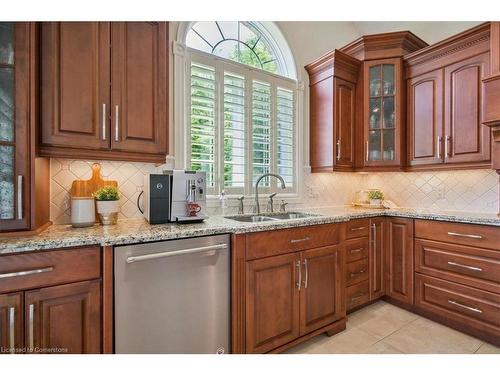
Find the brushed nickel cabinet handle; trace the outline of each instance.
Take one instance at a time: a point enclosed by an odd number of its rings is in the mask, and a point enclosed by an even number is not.
[[[308,263],[307,259],[304,259],[303,264],[304,264],[305,272],[304,288],[307,289],[308,285]]]
[[[366,272],[366,270],[364,269],[361,270],[356,272],[352,272],[350,273],[350,277],[354,277],[355,276],[360,275]]]
[[[369,159],[369,144],[367,140],[366,143],[366,151],[365,160],[368,161]]]
[[[7,273],[0,274],[0,279],[1,279],[24,276],[49,272],[53,271],[53,267],[45,267],[47,268],[43,268],[31,270],[22,271]]]
[[[306,237],[298,239],[294,239],[290,240],[290,243],[298,243],[308,241],[312,238],[308,236],[306,236]]]
[[[465,234],[454,232],[447,232],[447,234],[451,236],[462,237],[477,239],[481,239],[484,238],[480,235],[469,234]]]
[[[365,293],[359,293],[351,297],[351,301],[354,301],[359,299],[365,296],[367,294]]]
[[[104,102],[102,105],[102,140],[106,140],[106,105]]]
[[[449,303],[459,307],[481,314],[483,311],[477,308],[468,306],[464,304],[457,302],[453,300],[448,300],[448,304]]]
[[[366,226],[363,226],[359,227],[351,228],[351,231],[357,230],[361,230],[366,229]]]
[[[482,268],[465,265],[449,261],[448,260],[447,264],[450,265],[459,267],[468,269],[470,270],[482,272],[483,270]]]
[[[451,149],[451,136],[446,136],[445,141],[445,157],[451,157],[451,153],[450,155]]]
[[[17,219],[22,221],[23,217],[23,176],[18,174],[17,179]]]
[[[437,138],[436,148],[436,152],[437,158],[441,158],[441,148],[442,138],[443,137],[439,136]]]
[[[341,149],[340,151],[341,146],[340,144],[341,140],[339,139],[338,139],[336,144],[337,148],[337,160],[340,160],[341,156]]]
[[[9,347],[12,352],[14,351],[15,347],[15,307],[9,307]]]
[[[296,267],[298,271],[298,283],[297,281],[296,285],[299,292],[301,288],[302,279],[301,270],[301,264],[300,260],[296,262]]]
[[[356,253],[360,252],[365,248],[357,248],[356,249],[352,249],[351,248],[350,253]]]
[[[28,330],[28,339],[29,347],[32,351],[34,348],[34,304],[30,304],[29,306],[28,325],[29,323]]]
[[[115,105],[115,141],[118,142],[119,140],[119,106],[117,105]]]

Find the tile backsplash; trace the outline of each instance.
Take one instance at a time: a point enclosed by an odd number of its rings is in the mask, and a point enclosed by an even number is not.
[[[336,173],[304,174],[303,199],[299,202],[291,204],[291,208],[346,205],[352,202],[356,191],[369,188],[379,188],[385,193],[386,197],[400,206],[434,209],[471,211],[496,213],[498,209],[498,200],[499,178],[494,170],[467,170],[461,171],[413,172],[406,173],[400,172],[368,173],[370,174],[341,172]],[[99,161],[103,178],[117,181],[121,193],[119,218],[138,218],[142,216],[136,206],[137,198],[142,189],[144,175],[159,171],[165,167],[147,163]],[[50,216],[54,223],[70,223],[70,206],[69,193],[73,180],[91,178],[91,166],[95,161],[62,159],[51,159],[51,173]]]

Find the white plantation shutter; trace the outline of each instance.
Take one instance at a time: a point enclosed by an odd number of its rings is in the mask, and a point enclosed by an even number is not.
[[[191,169],[204,171],[206,172],[207,188],[214,188],[216,179],[216,91],[215,68],[204,66],[200,64],[192,63],[191,68],[190,125],[191,136],[190,139],[191,150],[190,155],[191,165]]]
[[[224,148],[223,152],[224,156],[224,187],[229,188],[238,187],[243,189],[245,182],[245,162],[246,144],[245,109],[246,105],[245,98],[245,77],[236,74],[224,72],[224,121],[223,138]]]
[[[276,101],[277,105],[277,144],[277,173],[283,177],[286,183],[287,187],[293,187],[294,183],[294,151],[295,147],[294,126],[295,119],[294,102],[294,95],[292,90],[277,87],[277,97]]]
[[[208,194],[219,194],[223,189],[230,194],[252,194],[257,177],[265,173],[279,173],[285,180],[288,193],[296,193],[296,107],[295,82],[269,73],[258,72],[243,65],[194,53],[191,57],[190,71],[189,123],[190,127],[188,140],[190,144],[187,167],[196,170],[201,170],[207,172],[207,182]],[[266,179],[261,182],[262,192],[282,191],[276,179]]]
[[[271,85],[265,82],[253,81],[252,88],[252,159],[253,163],[252,172],[252,184],[253,186],[260,175],[271,172],[271,160],[272,156],[271,143],[272,124],[271,101]],[[269,177],[261,181],[262,186],[269,187]]]

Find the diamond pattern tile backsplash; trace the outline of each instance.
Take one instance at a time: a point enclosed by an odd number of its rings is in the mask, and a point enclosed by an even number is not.
[[[492,170],[467,170],[461,171],[415,172],[406,173],[400,172],[369,173],[369,174],[341,172],[336,173],[304,174],[303,199],[300,203],[291,204],[289,209],[305,207],[332,206],[350,204],[353,200],[356,191],[369,188],[379,188],[384,192],[386,197],[402,207],[414,207],[430,209],[457,210],[496,213],[498,209],[498,196],[499,182],[497,173]],[[136,206],[137,197],[142,190],[144,174],[161,171],[165,167],[147,163],[99,161],[103,178],[116,180],[121,193],[119,218],[138,218],[142,217]],[[70,199],[69,193],[73,180],[91,178],[91,165],[96,161],[61,159],[51,159],[51,189],[50,200],[51,210],[50,214],[52,222],[60,224],[70,222]]]

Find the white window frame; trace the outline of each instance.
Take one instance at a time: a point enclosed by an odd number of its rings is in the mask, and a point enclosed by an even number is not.
[[[251,84],[254,79],[272,83],[273,91],[277,86],[294,91],[295,108],[294,182],[292,188],[288,188],[284,191],[273,182],[271,189],[260,186],[259,190],[264,200],[266,193],[277,192],[281,198],[291,203],[298,203],[302,201],[303,192],[303,172],[308,169],[303,165],[304,137],[303,103],[304,99],[304,87],[301,81],[287,78],[204,52],[188,48],[184,43],[185,37],[192,22],[179,23],[177,38],[173,43],[174,64],[173,69],[173,89],[174,127],[172,137],[174,141],[172,147],[175,156],[169,156],[174,162],[175,168],[182,169],[190,168],[190,149],[189,145],[190,139],[190,67],[192,59],[200,63],[217,67],[221,64],[230,68],[225,70],[238,74],[249,71],[251,79],[245,84],[246,100],[251,100]],[[246,178],[244,192],[226,188],[227,197],[232,198],[243,195],[248,199],[253,198],[255,189],[252,183],[252,165],[248,162],[252,156],[249,151],[246,156]],[[208,191],[207,200],[209,206],[214,207],[218,204],[220,190],[217,186],[214,190]],[[246,126],[251,128],[251,110],[245,113],[247,120]],[[273,132],[277,131],[276,122],[273,118]],[[278,156],[274,147],[273,152],[273,161]],[[223,148],[218,148],[219,155],[223,154]],[[224,180],[217,177],[216,184]],[[275,167],[277,163],[273,162],[271,167]],[[251,138],[247,137],[247,142],[251,142]],[[219,116],[223,109],[218,109]],[[218,135],[223,141],[222,135]]]

